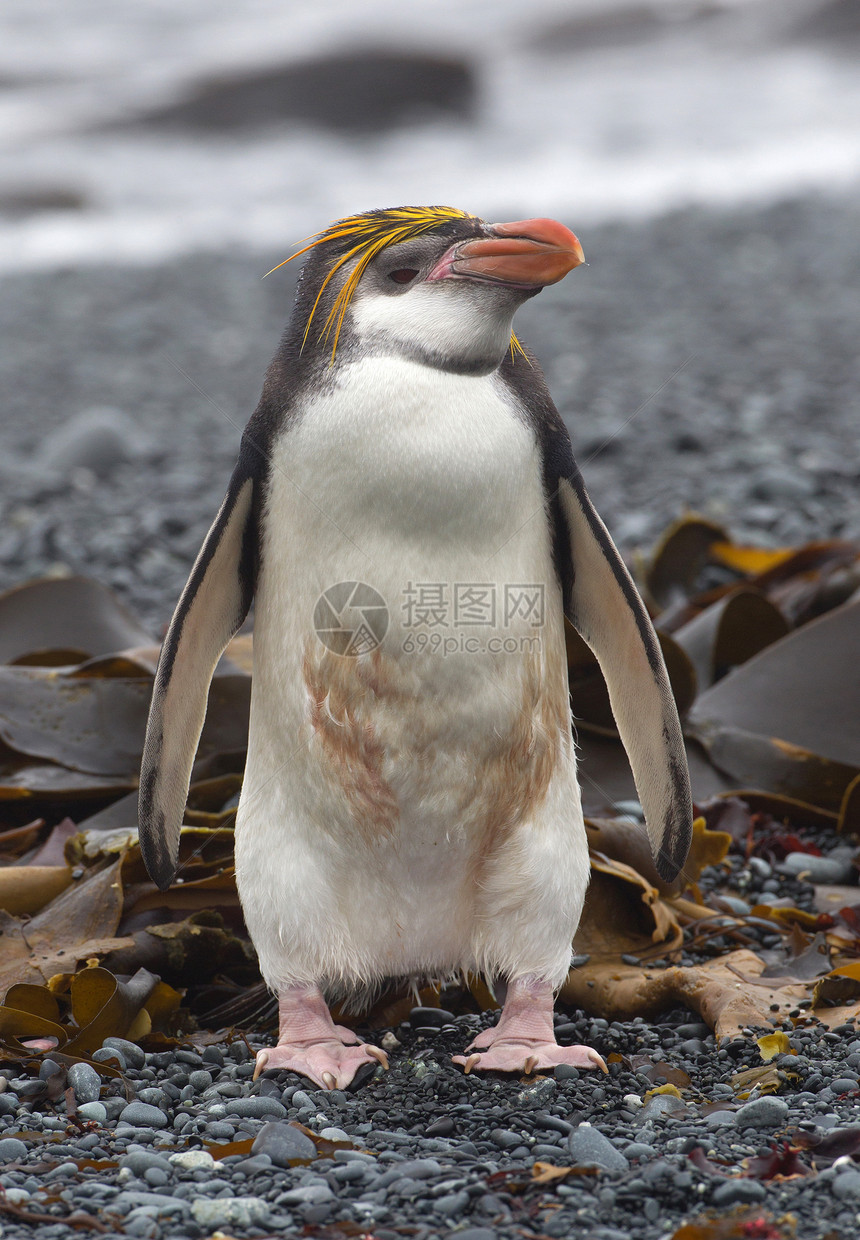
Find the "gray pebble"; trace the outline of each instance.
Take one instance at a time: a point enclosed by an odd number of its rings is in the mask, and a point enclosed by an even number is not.
[[[102,1104],[105,1108],[108,1120],[116,1120],[128,1104],[127,1098],[117,1096],[101,1099]]]
[[[736,1120],[736,1116],[733,1112],[726,1110],[712,1112],[704,1117],[702,1121],[707,1128],[714,1129],[735,1124]]]
[[[272,1122],[267,1122],[262,1128],[255,1138],[252,1147],[252,1154],[267,1154],[275,1166],[287,1167],[291,1160],[312,1160],[316,1158],[317,1151],[314,1143],[307,1135],[291,1124]]]
[[[94,408],[75,415],[62,427],[45,440],[38,464],[49,469],[65,472],[77,468],[86,468],[99,477],[108,476],[117,465],[137,455],[141,448],[137,423],[121,411],[113,408]]]
[[[816,487],[815,480],[805,474],[790,468],[778,465],[770,465],[760,470],[754,480],[750,494],[755,498],[766,500],[780,500],[787,501],[807,499],[814,494]]]
[[[631,1142],[623,1151],[625,1157],[629,1160],[647,1158],[656,1158],[657,1152],[654,1147],[648,1144],[640,1142]]]
[[[820,857],[800,852],[791,852],[777,868],[782,873],[795,877],[803,873],[807,875],[807,881],[814,883],[826,885],[850,883],[855,874],[855,869],[849,861],[835,859],[824,856]]]
[[[201,1092],[212,1086],[212,1076],[210,1072],[204,1069],[200,1069],[191,1072],[189,1076],[189,1084],[195,1092]]]
[[[183,1171],[204,1170],[211,1170],[214,1166],[214,1159],[208,1151],[200,1149],[180,1150],[169,1156],[169,1162]]]
[[[149,1168],[157,1168],[169,1174],[171,1170],[171,1165],[167,1158],[151,1151],[143,1150],[135,1150],[120,1158],[119,1162],[120,1168],[127,1167],[137,1176],[142,1176]]]
[[[158,1213],[186,1213],[189,1208],[188,1203],[181,1198],[172,1195],[128,1189],[121,1192],[111,1201],[111,1208],[120,1213],[124,1214],[140,1207],[148,1207]]]
[[[161,1088],[154,1087],[139,1089],[137,1095],[137,1100],[143,1103],[162,1109],[169,1107],[170,1101],[168,1094]]]
[[[14,1114],[20,1105],[20,1101],[17,1094],[11,1091],[0,1094],[0,1117]]]
[[[854,1201],[860,1200],[860,1171],[847,1169],[836,1176],[832,1183],[831,1191],[838,1199]]]
[[[449,1217],[461,1214],[468,1204],[469,1200],[469,1194],[463,1191],[444,1195],[433,1202],[433,1208],[436,1213]]]
[[[162,1128],[168,1125],[168,1116],[161,1109],[148,1104],[136,1101],[124,1107],[119,1116],[122,1123],[131,1125],[135,1127],[145,1127]]]
[[[712,1197],[712,1204],[720,1206],[759,1202],[765,1198],[766,1194],[765,1185],[759,1181],[739,1177],[730,1179],[718,1186],[714,1191]]]
[[[291,1105],[300,1110],[316,1110],[316,1105],[306,1092],[301,1089],[296,1089],[292,1095],[291,1101]]]
[[[640,1118],[644,1121],[663,1118],[683,1118],[689,1110],[683,1100],[667,1094],[657,1094],[648,1099],[640,1113]]]
[[[137,1044],[125,1039],[117,1037],[106,1037],[103,1042],[103,1047],[118,1050],[122,1055],[128,1065],[136,1069],[143,1069],[146,1063],[146,1054]]]
[[[497,1232],[491,1228],[479,1227],[472,1227],[456,1231],[456,1240],[497,1240]]]
[[[856,1078],[844,1077],[839,1077],[830,1082],[830,1088],[834,1095],[851,1092],[858,1089],[858,1081]]]
[[[568,1136],[568,1147],[573,1166],[596,1166],[604,1170],[615,1171],[624,1171],[629,1167],[628,1159],[597,1129],[587,1124],[581,1124]]]
[[[325,1203],[332,1200],[334,1195],[330,1187],[323,1183],[317,1183],[289,1190],[279,1196],[278,1203],[290,1206]]]
[[[774,1096],[766,1096],[761,1098],[748,1102],[737,1111],[735,1115],[736,1124],[740,1128],[749,1127],[761,1129],[771,1129],[779,1127],[786,1121],[789,1110],[788,1104],[783,1100]]]
[[[98,1101],[101,1089],[101,1078],[99,1074],[90,1064],[81,1062],[72,1065],[68,1071],[68,1082],[74,1091],[76,1099],[79,1103],[86,1103]]]
[[[287,1110],[282,1103],[273,1098],[260,1096],[253,1096],[245,1098],[229,1099],[225,1105],[225,1113],[243,1118],[255,1118],[262,1119],[268,1117],[286,1118]]]
[[[4,1163],[21,1159],[25,1157],[27,1152],[27,1147],[23,1141],[13,1137],[0,1138],[0,1162]]]
[[[86,1102],[78,1106],[77,1111],[79,1117],[88,1122],[94,1122],[103,1125],[107,1120],[107,1110],[101,1102],[95,1101]]]
[[[128,1066],[127,1062],[121,1051],[116,1048],[110,1047],[102,1047],[95,1051],[91,1057],[95,1062],[101,1062],[108,1063],[114,1066],[118,1066],[121,1071],[125,1071]]]
[[[555,1067],[553,1074],[556,1080],[560,1081],[567,1080],[580,1080],[580,1071],[572,1065],[566,1064],[560,1064]]]
[[[507,1149],[516,1147],[522,1143],[522,1137],[518,1134],[510,1130],[500,1128],[492,1130],[489,1134],[489,1138],[499,1149]]]

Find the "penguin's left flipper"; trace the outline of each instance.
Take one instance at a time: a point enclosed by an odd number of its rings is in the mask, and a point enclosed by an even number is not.
[[[178,604],[164,642],[155,679],[142,760],[139,799],[140,848],[150,877],[164,891],[174,879],[178,860],[180,832],[194,758],[205,717],[210,684],[216,666],[226,646],[245,619],[253,597],[256,555],[253,510],[255,481],[240,464],[233,475],[226,497],[208,534]]]
[[[570,540],[572,579],[568,609],[569,618],[597,657],[608,688],[613,714],[631,765],[657,870],[664,880],[672,881],[686,861],[692,833],[692,808],[688,768],[681,727],[659,643],[642,600],[608,532],[591,503],[576,465],[568,477],[559,478],[557,498]]]

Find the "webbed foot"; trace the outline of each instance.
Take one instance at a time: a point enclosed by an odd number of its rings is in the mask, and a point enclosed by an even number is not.
[[[466,1074],[474,1070],[530,1073],[566,1064],[579,1068],[608,1070],[604,1061],[597,1051],[582,1045],[562,1047],[555,1040],[552,1021],[553,993],[548,983],[530,977],[511,981],[501,1017],[497,1025],[484,1031],[475,1038],[465,1055],[453,1056],[453,1062],[462,1065]]]
[[[351,1083],[359,1067],[366,1063],[377,1063],[388,1069],[388,1056],[378,1047],[362,1042],[352,1030],[334,1024],[320,989],[314,985],[293,987],[279,994],[279,1040],[275,1047],[264,1049],[257,1053],[254,1080],[264,1071],[276,1069],[292,1071],[307,1077],[322,1089],[345,1088]]]

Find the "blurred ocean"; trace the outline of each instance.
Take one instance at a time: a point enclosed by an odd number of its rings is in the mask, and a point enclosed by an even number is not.
[[[447,202],[495,219],[553,214],[572,224],[649,215],[683,205],[752,202],[860,184],[860,3],[856,0],[627,0],[315,0],[74,0],[4,0],[0,31],[0,267],[9,270],[101,262],[149,262],[198,249],[253,248],[283,250],[339,215],[376,206]],[[264,112],[278,73],[334,52],[361,58],[379,50],[441,57],[459,66],[461,96],[403,114],[404,122],[351,126],[348,77],[344,97],[320,78],[320,112],[339,106],[343,122]],[[169,111],[217,81],[191,119]],[[252,88],[231,94],[228,83],[239,78]],[[252,84],[263,75],[262,104]]]

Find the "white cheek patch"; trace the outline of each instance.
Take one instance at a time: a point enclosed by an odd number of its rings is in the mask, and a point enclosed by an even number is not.
[[[514,307],[502,309],[490,303],[481,306],[479,299],[459,294],[461,290],[438,285],[419,284],[402,296],[367,295],[356,299],[352,308],[352,321],[359,338],[381,334],[389,341],[401,344],[407,350],[427,351],[466,364],[479,359],[500,359],[509,345]]]

